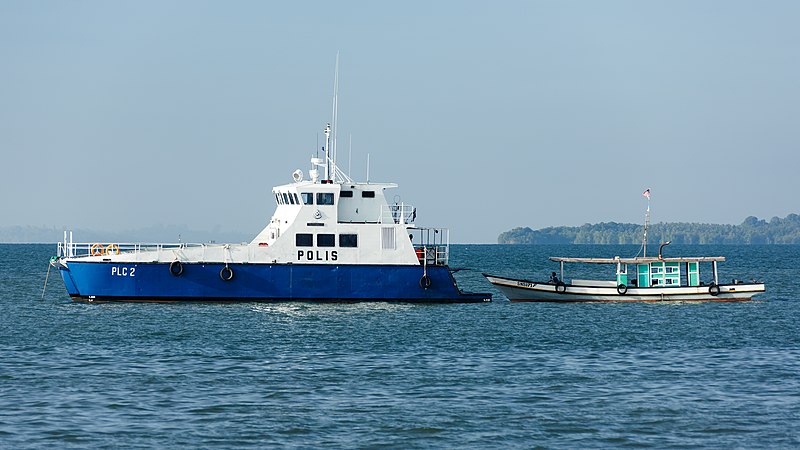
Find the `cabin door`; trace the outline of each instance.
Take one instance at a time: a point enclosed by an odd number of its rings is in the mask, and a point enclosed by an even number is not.
[[[699,262],[690,262],[686,264],[688,267],[687,271],[688,285],[691,286],[699,286]]]
[[[650,287],[650,272],[648,264],[637,264],[637,269],[638,287]]]

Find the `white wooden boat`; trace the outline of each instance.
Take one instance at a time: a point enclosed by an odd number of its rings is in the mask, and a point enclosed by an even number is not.
[[[549,281],[534,281],[482,274],[511,301],[528,302],[649,302],[672,301],[750,301],[754,295],[765,291],[765,284],[754,280],[746,283],[735,279],[729,284],[720,284],[718,273],[718,263],[725,260],[724,256],[708,257],[662,257],[662,250],[670,241],[661,244],[657,257],[647,257],[647,233],[649,221],[651,191],[647,189],[642,193],[647,200],[643,239],[643,256],[630,258],[584,258],[550,257],[551,261],[560,262],[560,277],[553,272]],[[591,264],[604,264],[616,267],[616,278],[612,280],[575,279],[565,282],[564,263]],[[700,277],[701,264],[711,266],[713,282],[703,283]]]
[[[733,279],[730,283],[719,283],[718,264],[726,259],[722,256],[710,257],[691,257],[579,258],[551,257],[550,260],[561,263],[560,277],[545,281],[535,281],[482,274],[510,300],[516,302],[650,302],[673,301],[750,301],[754,295],[765,291],[765,284],[757,281],[745,282]],[[584,264],[605,264],[616,268],[616,278],[611,280],[572,279],[565,283],[565,263]],[[713,281],[707,284],[700,281],[700,264],[711,266]]]

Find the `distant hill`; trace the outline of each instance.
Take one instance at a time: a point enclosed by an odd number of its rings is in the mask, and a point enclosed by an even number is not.
[[[790,214],[784,218],[773,217],[769,222],[752,216],[748,217],[739,225],[702,224],[698,223],[652,223],[648,229],[648,242],[656,242],[669,240],[676,244],[800,244],[800,215]],[[508,244],[637,244],[642,242],[643,224],[638,224],[607,222],[609,223],[587,224],[577,227],[551,227],[535,230],[528,228],[515,228],[499,235],[497,243]]]
[[[230,232],[192,230],[184,225],[159,225],[142,229],[110,232],[82,229],[73,229],[73,237],[76,242],[106,242],[129,243],[147,243],[162,242],[175,243],[179,242],[198,243],[206,243],[212,241],[220,243],[232,243],[249,242],[255,236],[242,233]],[[64,230],[53,227],[13,226],[11,227],[0,227],[0,243],[56,243],[62,241]]]

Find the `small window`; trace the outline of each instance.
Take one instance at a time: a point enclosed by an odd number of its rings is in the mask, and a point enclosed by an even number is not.
[[[340,196],[344,198],[352,198],[353,196],[353,192],[351,191],[341,191]]]
[[[290,194],[294,197],[294,202],[299,205],[300,203],[299,199],[298,198],[296,193],[294,193]]]
[[[279,194],[275,193],[277,194],[275,194],[276,200],[279,205],[282,204],[281,198]]]
[[[357,234],[339,234],[339,247],[345,247],[354,248],[358,246]]]
[[[296,236],[296,247],[309,247],[313,246],[313,235],[305,233],[297,233]]]
[[[659,285],[660,283],[660,279],[654,278],[656,279],[651,279],[651,284],[652,286]]]
[[[375,192],[373,191],[362,191],[362,198],[374,198],[375,196]]]
[[[288,193],[289,203],[293,205],[295,204],[295,200],[292,195],[292,193]]]
[[[313,203],[313,193],[309,193],[305,192],[307,193],[301,193],[301,197],[303,201],[303,204],[308,205],[314,204]]]
[[[317,247],[335,247],[335,234],[317,234]]]
[[[317,193],[317,204],[320,205],[333,205],[334,203],[334,197],[333,193]]]
[[[289,202],[288,197],[286,193],[282,193],[283,201],[284,199],[284,204],[289,204]]]

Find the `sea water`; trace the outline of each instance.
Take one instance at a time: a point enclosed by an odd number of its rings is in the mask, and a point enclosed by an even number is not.
[[[635,256],[635,246],[542,246],[456,245],[451,248],[451,265],[462,290],[494,293],[492,304],[431,305],[374,303],[106,304],[72,303],[57,272],[51,272],[42,297],[52,245],[0,245],[0,448],[599,448],[617,447],[800,448],[800,290],[797,283],[800,246],[667,246],[669,256],[723,255],[729,259],[720,265],[721,278],[765,280],[768,291],[745,303],[583,304],[511,303],[481,277],[482,272],[541,281],[558,268],[547,256]]]

